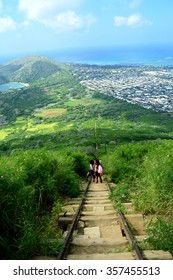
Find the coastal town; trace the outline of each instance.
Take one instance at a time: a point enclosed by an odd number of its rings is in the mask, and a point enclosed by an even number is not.
[[[104,66],[93,65],[79,64],[74,64],[73,67],[73,74],[80,82],[84,86],[93,91],[98,91],[110,96],[127,101],[134,104],[138,104],[143,107],[157,111],[162,111],[166,112],[173,113],[173,68],[171,67],[138,66],[124,66],[120,65]]]

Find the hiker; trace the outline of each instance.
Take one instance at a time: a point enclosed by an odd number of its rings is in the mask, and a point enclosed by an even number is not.
[[[88,173],[87,174],[87,178],[89,178],[89,177],[93,178],[93,183],[95,180],[94,167],[94,160],[90,160],[89,169]]]
[[[99,160],[96,160],[95,170],[96,178],[96,182],[97,184],[99,179],[101,184],[102,182],[102,178],[103,170],[102,165]]]

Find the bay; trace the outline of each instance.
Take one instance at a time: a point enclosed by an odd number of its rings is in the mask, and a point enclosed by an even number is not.
[[[0,91],[4,91],[13,89],[17,89],[24,88],[26,85],[27,87],[27,84],[15,82],[10,82],[12,83],[1,84],[0,87]]]

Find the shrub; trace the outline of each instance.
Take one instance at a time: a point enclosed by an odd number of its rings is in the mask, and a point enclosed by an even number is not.
[[[153,212],[162,214],[172,212],[173,202],[173,191],[172,187],[173,183],[173,146],[171,141],[164,141],[158,145],[153,149],[149,150],[148,154],[146,155],[140,168],[141,176],[137,179],[138,190],[138,194],[135,199],[136,206],[139,210],[142,209],[147,213],[149,212]]]
[[[111,178],[114,182],[118,183],[120,181],[128,178],[128,181],[134,181],[135,178],[139,176],[139,168],[138,168],[141,164],[143,160],[144,155],[146,154],[149,148],[148,145],[138,143],[135,144],[128,144],[117,147],[112,157],[112,158]]]
[[[148,242],[152,245],[155,250],[162,250],[169,251],[172,255],[173,257],[173,223],[170,223],[166,222],[162,219],[158,219],[151,227],[149,227],[147,231],[149,235]]]
[[[72,159],[73,157],[74,171],[81,177],[86,177],[86,176],[88,169],[89,161],[88,157],[84,154],[77,152],[72,152],[71,155]]]
[[[12,155],[1,157],[0,162],[0,214],[2,231],[0,239],[2,258],[8,259],[11,258],[28,258],[35,254],[37,254],[42,245],[41,238],[43,228],[42,219],[43,215],[47,215],[51,210],[57,200],[62,196],[69,196],[73,197],[78,195],[80,191],[80,183],[79,176],[76,172],[76,158],[57,152],[48,152],[42,149],[37,150],[14,152]]]
[[[114,195],[119,201],[123,202],[126,200],[133,200],[135,207],[140,211],[146,214],[149,213],[158,213],[164,215],[171,215],[173,207],[173,191],[172,187],[173,183],[173,145],[172,141],[167,140],[161,141],[149,141],[141,143],[133,143],[124,145],[117,147],[109,160],[108,167],[111,175],[111,179],[116,183],[116,187],[114,191]]]

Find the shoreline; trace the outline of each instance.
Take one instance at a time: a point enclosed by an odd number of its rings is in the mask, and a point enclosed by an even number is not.
[[[0,84],[0,91],[5,91],[19,89],[31,86],[28,84],[30,83],[15,82],[8,82],[10,83],[6,83]],[[19,87],[16,87],[12,85],[19,85]],[[3,87],[7,87],[8,88],[3,88]]]

